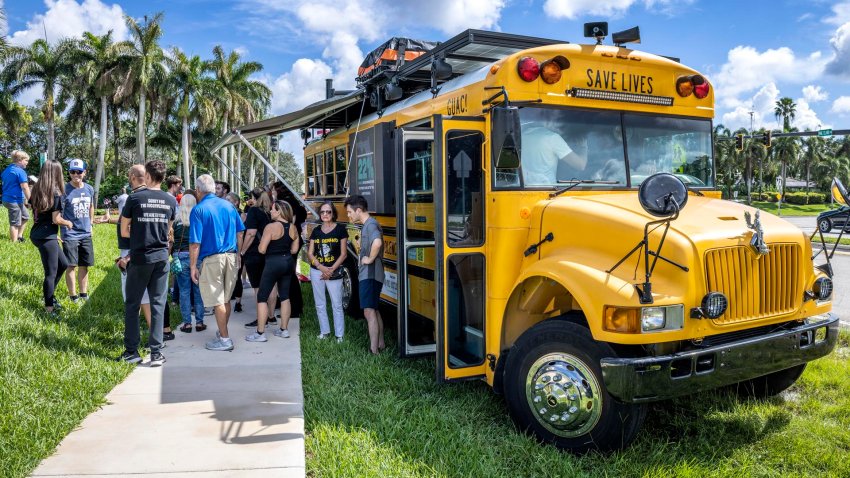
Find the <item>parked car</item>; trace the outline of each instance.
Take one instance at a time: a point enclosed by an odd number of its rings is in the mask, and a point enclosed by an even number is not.
[[[844,230],[850,232],[850,223],[848,223],[848,217],[850,217],[850,207],[846,206],[839,207],[841,208],[823,212],[817,216],[817,224],[820,231],[826,233],[835,228],[844,228]]]

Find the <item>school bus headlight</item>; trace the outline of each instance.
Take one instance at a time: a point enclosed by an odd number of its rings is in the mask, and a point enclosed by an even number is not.
[[[641,331],[646,332],[669,330],[678,330],[683,328],[684,320],[684,309],[683,305],[675,305],[671,306],[651,307],[645,307],[641,309]]]
[[[526,82],[531,82],[537,79],[540,73],[540,66],[537,60],[527,56],[520,59],[517,66],[519,76]]]
[[[815,282],[813,287],[813,291],[818,300],[823,301],[828,300],[832,294],[833,288],[833,284],[832,280],[826,277],[819,277]]]
[[[540,76],[543,81],[548,84],[554,84],[561,80],[562,74],[562,70],[568,69],[571,63],[563,56],[559,55],[544,62],[540,67]]]

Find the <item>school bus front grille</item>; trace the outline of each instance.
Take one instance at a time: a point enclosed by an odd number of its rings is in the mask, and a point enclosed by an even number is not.
[[[741,246],[708,250],[705,261],[708,290],[721,292],[728,298],[728,307],[725,313],[714,322],[719,325],[726,325],[790,313],[800,307],[802,296],[798,279],[799,265],[799,247],[795,244],[769,244],[770,253],[760,257],[753,253],[748,246]]]

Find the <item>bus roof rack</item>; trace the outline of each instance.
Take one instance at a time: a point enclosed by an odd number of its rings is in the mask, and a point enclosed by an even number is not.
[[[401,98],[409,96],[432,86],[432,69],[443,61],[451,67],[447,75],[437,75],[436,83],[442,83],[456,77],[472,72],[522,50],[548,45],[567,43],[566,41],[497,32],[469,29],[443,42],[436,43],[436,46],[410,61],[398,61],[394,69],[386,68],[358,78],[358,85],[363,88],[371,89],[392,83],[401,87],[403,92]]]

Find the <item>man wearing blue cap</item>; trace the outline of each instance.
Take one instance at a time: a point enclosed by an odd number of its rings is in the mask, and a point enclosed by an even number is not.
[[[88,299],[88,268],[94,265],[94,253],[92,241],[92,219],[94,215],[94,191],[92,186],[84,182],[86,174],[86,167],[84,161],[77,159],[71,159],[69,163],[70,182],[65,185],[65,194],[63,198],[63,217],[72,223],[73,227],[61,227],[63,246],[69,264],[66,273],[66,282],[70,298],[74,302]],[[77,293],[77,280],[79,284],[79,297]]]

